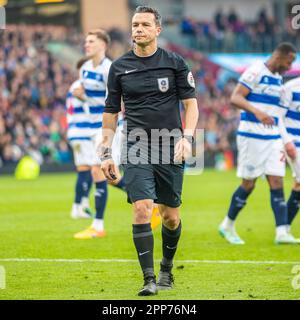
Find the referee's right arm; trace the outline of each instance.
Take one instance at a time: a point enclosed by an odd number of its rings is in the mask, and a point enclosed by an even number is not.
[[[105,110],[103,114],[102,125],[102,140],[100,149],[101,165],[103,171],[107,179],[114,180],[114,176],[116,176],[116,172],[115,165],[112,158],[112,153],[111,148],[118,121],[118,114],[121,110],[121,87],[116,75],[114,65],[112,64],[109,71],[107,87],[108,95],[105,104]]]
[[[118,114],[121,110],[121,96],[122,92],[120,83],[115,70],[114,64],[112,64],[110,68],[108,76],[107,88],[108,94],[105,103],[105,109],[103,115],[102,126],[103,130],[103,134],[102,147],[111,147],[115,131],[116,131],[118,119]]]

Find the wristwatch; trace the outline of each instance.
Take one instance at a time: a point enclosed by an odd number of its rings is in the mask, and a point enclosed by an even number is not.
[[[193,135],[189,135],[185,134],[181,137],[184,138],[188,141],[191,143],[189,144],[193,144],[194,143],[194,139]]]
[[[107,160],[112,159],[112,149],[109,147],[101,147],[101,151],[100,160],[103,161]]]

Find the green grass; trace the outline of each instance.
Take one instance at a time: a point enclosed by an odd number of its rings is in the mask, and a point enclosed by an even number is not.
[[[142,283],[138,262],[108,262],[16,261],[5,261],[1,259],[16,258],[71,259],[136,259],[131,232],[132,215],[131,208],[127,203],[125,194],[113,188],[109,189],[109,198],[105,223],[108,234],[106,238],[86,241],[73,240],[72,235],[89,224],[86,220],[74,221],[70,219],[69,212],[72,204],[75,174],[43,175],[36,181],[16,181],[13,177],[1,176],[0,183],[0,265],[4,266],[6,271],[6,289],[0,291],[0,299],[138,299],[136,294]],[[300,246],[277,246],[273,244],[274,236],[274,219],[270,208],[268,187],[265,180],[259,180],[256,189],[250,198],[237,223],[239,234],[246,242],[246,246],[230,246],[218,235],[217,227],[225,214],[232,194],[239,182],[234,172],[222,173],[208,170],[200,176],[186,176],[185,180],[182,211],[183,232],[176,258],[174,273],[176,281],[176,289],[168,292],[161,292],[154,299],[300,299],[300,290],[293,289],[291,282],[294,276],[291,272],[293,264],[230,264],[183,262],[179,260],[240,260],[263,261],[300,261]],[[160,227],[155,232],[155,267],[157,272],[161,255]],[[294,222],[294,234],[300,236],[299,217]],[[286,193],[288,196],[291,180],[289,172],[286,181]]]

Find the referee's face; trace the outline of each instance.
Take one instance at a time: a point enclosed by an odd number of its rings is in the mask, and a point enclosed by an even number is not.
[[[161,27],[155,24],[155,18],[154,14],[150,13],[137,13],[133,16],[132,21],[132,38],[136,44],[142,46],[146,46],[155,41],[161,31]]]

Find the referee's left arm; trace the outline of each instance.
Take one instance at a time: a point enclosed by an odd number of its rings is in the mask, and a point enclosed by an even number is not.
[[[191,143],[193,139],[194,132],[196,128],[198,121],[199,114],[197,102],[195,95],[195,82],[192,74],[184,60],[180,57],[178,60],[178,65],[176,73],[176,84],[177,88],[178,96],[182,103],[184,107],[185,111],[185,126],[182,139],[178,141],[175,147],[175,154],[174,159],[179,162],[182,159],[187,159],[191,153]]]
[[[185,111],[185,121],[184,136],[193,136],[195,130],[197,126],[199,114],[198,106],[196,98],[189,98],[191,99],[186,99],[182,100],[182,103],[184,107]]]

